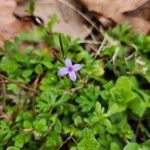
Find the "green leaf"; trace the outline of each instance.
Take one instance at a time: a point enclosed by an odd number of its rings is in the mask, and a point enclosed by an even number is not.
[[[104,70],[102,61],[93,61],[95,62],[89,61],[88,63],[90,64],[88,64],[85,66],[84,66],[83,70],[85,75],[87,75],[91,76],[91,77],[96,79],[100,79],[100,77],[104,74]]]
[[[97,101],[95,107],[95,111],[98,113],[103,113],[102,107],[100,103],[100,102]]]
[[[79,103],[80,108],[81,106],[82,112],[88,112],[93,108],[95,107],[96,101],[98,99],[100,92],[100,90],[98,86],[94,87],[93,85],[89,85],[86,89],[83,89],[83,92],[81,89],[81,93],[79,97],[78,96],[76,100],[77,102],[78,103]]]
[[[136,95],[132,90],[134,86],[133,85],[131,81],[128,77],[122,76],[123,77],[119,77],[116,82],[115,86],[113,88],[112,87],[110,91],[111,95],[115,102],[123,104],[123,105],[126,104],[135,99]]]
[[[4,43],[4,50],[10,53],[14,52],[12,53],[17,52],[19,51],[19,45],[17,41],[13,42],[9,41],[6,40]]]
[[[121,150],[119,145],[117,143],[113,142],[112,141],[110,148],[110,150]]]
[[[6,149],[8,150],[21,150],[19,148],[12,146],[11,146]]]
[[[150,146],[150,140],[146,140],[144,143],[143,142],[141,146],[142,150],[149,150]]]
[[[126,145],[123,150],[139,150],[139,145],[136,143],[130,143]]]
[[[13,75],[14,77],[17,72],[18,74],[18,68],[19,66],[14,60],[4,57],[3,58],[1,61],[0,66],[0,70],[6,71],[5,72],[9,75]]]
[[[140,117],[143,116],[144,113],[147,107],[146,105],[148,104],[144,102],[143,101],[138,95],[134,100],[128,103],[128,107],[136,114],[140,116]]]
[[[57,22],[58,20],[57,15],[53,15],[48,22],[47,25],[48,30],[51,30]]]
[[[34,15],[35,5],[35,0],[30,0],[29,3],[29,13],[30,15]]]
[[[47,112],[48,111],[56,105],[56,102],[58,95],[54,93],[48,91],[44,91],[38,98],[37,96],[37,107],[40,111]]]
[[[47,131],[48,129],[48,127],[46,119],[42,118],[42,119],[35,120],[33,123],[34,129],[39,133],[43,133]]]
[[[118,112],[121,112],[125,110],[127,106],[125,105],[123,105],[115,103],[110,103],[109,105],[108,112],[106,113],[110,114],[114,114]]]
[[[11,91],[16,92],[17,88],[17,85],[14,83],[9,83],[11,84],[7,84],[7,90]]]
[[[24,128],[27,129],[31,129],[32,128],[32,124],[31,121],[27,120],[24,120],[23,125]]]
[[[44,58],[42,62],[42,63],[46,68],[51,69],[53,68],[53,64],[51,62],[49,57],[45,58]]]
[[[99,148],[99,144],[97,140],[95,138],[93,134],[92,130],[86,129],[83,130],[83,136],[82,134],[83,139],[79,142],[78,147],[78,149],[83,150],[98,150]]]
[[[37,74],[41,74],[43,70],[43,68],[41,64],[38,64],[37,66],[36,64],[35,71]]]
[[[59,119],[56,119],[55,126],[54,124],[54,129],[56,133],[61,133],[62,129],[62,124]]]
[[[70,150],[78,150],[77,147],[71,147]]]
[[[131,80],[127,77],[126,76],[122,76],[118,78],[115,86],[118,88],[122,88],[126,90],[130,90],[134,87]]]
[[[79,115],[77,116],[73,116],[74,124],[77,126],[81,125],[82,123],[83,125],[83,120],[82,119]]]
[[[22,76],[25,78],[27,78],[31,76],[33,72],[33,70],[29,69],[24,71],[23,72]]]
[[[23,147],[25,143],[29,141],[29,138],[25,133],[21,132],[20,133],[16,135],[14,139],[15,143],[15,146],[19,148],[22,148]]]
[[[55,48],[57,49],[61,49],[60,42],[59,36],[60,37],[61,35],[61,39],[62,41],[65,54],[66,54],[66,53],[70,47],[70,43],[71,41],[69,37],[64,35],[65,34],[56,33],[55,32],[52,36],[47,39],[49,44]]]
[[[138,48],[141,52],[148,53],[150,50],[150,36],[148,35],[139,35],[138,37],[137,35],[135,42]]]
[[[51,132],[51,133],[47,138],[46,143],[46,147],[53,148],[57,146],[58,148],[58,145],[62,144],[62,139],[60,135],[59,135],[55,132]]]
[[[44,38],[47,34],[47,33],[46,29],[38,27],[34,28],[31,32],[24,32],[19,35],[19,39],[22,41],[35,42],[41,42],[45,39]]]
[[[66,94],[65,94],[61,96],[60,99],[56,102],[55,106],[61,105],[66,103],[66,102],[70,100],[70,96]]]
[[[118,40],[127,44],[129,44],[133,43],[133,42],[135,39],[137,35],[136,33],[130,30],[130,25],[127,23],[123,23],[125,24],[120,24],[113,28],[111,28],[108,30],[108,34],[113,37],[113,38]]]

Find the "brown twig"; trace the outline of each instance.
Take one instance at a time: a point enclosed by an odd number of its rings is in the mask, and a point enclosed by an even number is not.
[[[94,56],[94,60],[99,54],[100,56],[100,52],[103,50],[105,43],[106,45],[106,39],[105,36],[99,48],[95,54]]]
[[[36,92],[36,90],[38,86],[39,81],[41,77],[41,74],[39,74],[36,78],[33,83],[33,88]]]
[[[92,25],[90,26],[94,26],[92,27],[94,28],[100,33],[103,35],[103,33],[102,29],[99,29],[91,20],[91,19],[78,10],[76,9],[78,8],[76,8],[64,0],[56,0],[63,4],[67,6],[76,12],[81,16],[88,22]]]
[[[139,132],[139,128],[142,122],[143,118],[140,118],[138,121],[136,128],[136,132],[135,133],[137,139]]]
[[[136,128],[136,134],[135,132],[136,136],[136,139],[138,137],[140,126],[142,122],[143,121],[147,119],[148,120],[150,120],[150,117],[149,116],[145,116],[141,118],[138,120],[138,122]]]
[[[58,148],[55,150],[60,150],[65,143],[67,143],[71,138],[77,145],[77,142],[72,136],[71,134]]]
[[[23,84],[25,83],[14,80],[9,79],[3,75],[1,74],[0,73],[0,77],[6,80],[2,82],[9,83],[9,82],[14,83],[19,86],[23,88],[24,89],[28,90],[29,91],[33,91],[31,92],[37,93],[37,91],[32,88],[29,87]]]
[[[0,75],[0,82],[1,86],[0,87],[0,91],[3,97],[3,107],[5,107],[5,105],[6,101],[5,103],[7,93],[6,90],[6,86],[4,78],[3,79]]]
[[[48,128],[47,132],[42,136],[45,137],[49,134],[52,129],[52,127],[53,127],[55,123],[52,123]]]

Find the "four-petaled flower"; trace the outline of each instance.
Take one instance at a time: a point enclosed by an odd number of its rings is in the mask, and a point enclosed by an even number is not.
[[[71,60],[68,58],[65,60],[65,63],[66,67],[62,68],[58,71],[58,75],[62,76],[69,75],[69,76],[72,81],[76,81],[77,76],[76,78],[76,72],[80,70],[81,69],[81,65],[79,64],[75,64],[73,65]]]

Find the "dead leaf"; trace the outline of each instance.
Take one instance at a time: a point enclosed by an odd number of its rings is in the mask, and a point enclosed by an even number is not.
[[[93,0],[95,1],[87,0],[80,0],[88,9],[88,10],[96,13],[99,14],[98,19],[103,22],[102,18],[101,20],[101,16],[102,16],[107,19],[111,19],[117,23],[128,22],[133,26],[133,28],[142,33],[148,33],[150,29],[150,23],[142,14],[143,9],[146,9],[142,7],[147,4],[149,9],[150,3],[149,5],[150,0],[124,0],[126,1],[120,0],[99,0]],[[126,13],[131,11],[135,11],[137,12],[133,15],[129,15]],[[146,11],[148,16],[150,16],[150,12],[147,8],[148,11]],[[143,8],[141,12],[141,7]],[[148,18],[150,17],[146,17]],[[125,13],[127,14],[124,14]]]
[[[91,30],[85,23],[82,17],[75,11],[71,8],[65,4],[61,2],[54,0],[46,0],[40,1],[42,0],[37,0],[36,2],[35,11],[35,15],[40,16],[46,23],[52,15],[55,14],[58,16],[58,22],[53,29],[54,32],[62,32],[71,36],[75,38],[79,38],[84,39],[89,33],[89,29],[91,32]],[[77,9],[77,3],[73,0],[67,0],[64,2],[72,6],[76,9]]]
[[[15,0],[1,0],[0,5],[0,16],[1,20],[0,27],[0,47],[3,47],[3,44],[4,40],[12,39],[22,31],[23,31],[30,27],[29,23],[26,23],[18,21],[13,15],[14,10],[15,10],[17,5],[16,4]]]
[[[61,2],[58,0],[36,0],[35,5],[35,10],[34,15],[37,16],[38,16],[44,20],[45,24],[46,24],[51,17],[55,14],[58,16],[58,23],[54,26],[53,31],[54,32],[62,32],[69,35],[74,38],[78,38],[83,39],[90,34],[88,33],[91,32],[91,28],[86,24],[84,19],[74,10],[71,8],[70,7],[70,6],[77,10],[78,3],[76,1],[72,0],[67,0],[63,1],[66,3]],[[26,13],[25,10],[26,9],[28,4],[26,2],[26,7],[25,5],[21,7],[20,5],[18,8],[17,8],[21,14]]]

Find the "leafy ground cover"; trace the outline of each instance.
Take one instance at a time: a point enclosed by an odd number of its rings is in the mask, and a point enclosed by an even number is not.
[[[150,117],[150,88],[150,36],[145,36],[132,32],[126,24],[117,26],[108,30],[104,35],[103,41],[97,51],[90,52],[84,49],[84,43],[81,43],[80,40],[74,40],[67,36],[61,33],[52,33],[51,30],[54,24],[56,18],[54,17],[49,22],[46,28],[38,27],[28,33],[22,33],[16,38],[14,42],[9,41],[5,41],[4,48],[0,50],[0,98],[1,102],[0,115],[0,149],[15,150],[23,149],[24,150],[60,150],[58,149],[82,150],[148,150],[150,146]],[[73,64],[80,64],[80,69],[76,72],[77,79],[70,80],[69,76],[60,76],[58,71],[64,67],[67,57],[71,60]]]

